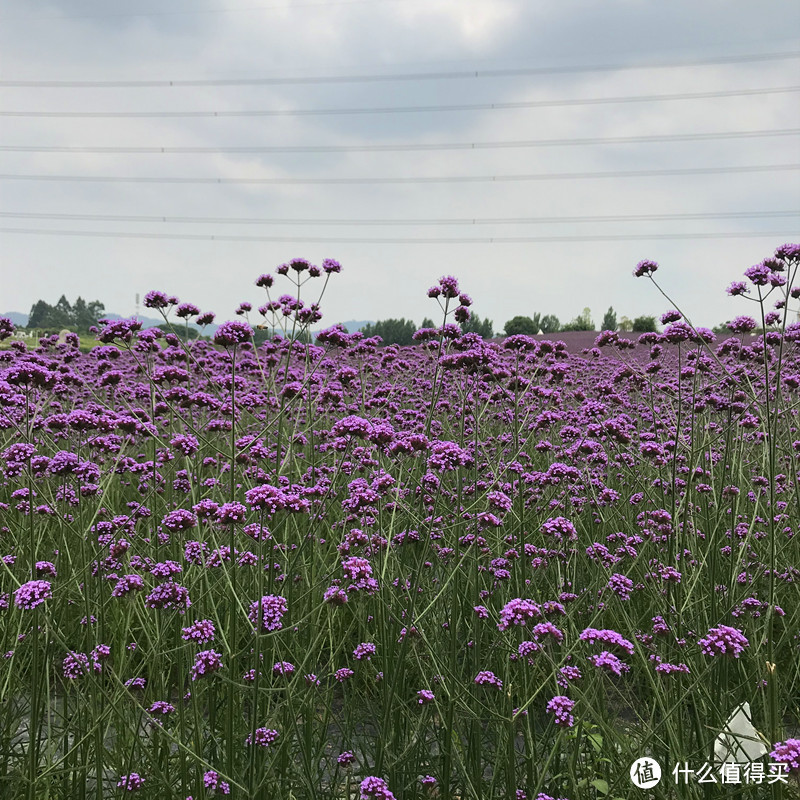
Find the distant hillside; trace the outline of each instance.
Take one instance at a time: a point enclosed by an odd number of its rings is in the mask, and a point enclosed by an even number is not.
[[[18,312],[7,312],[0,315],[9,318],[15,327],[26,327],[28,320],[28,315]]]

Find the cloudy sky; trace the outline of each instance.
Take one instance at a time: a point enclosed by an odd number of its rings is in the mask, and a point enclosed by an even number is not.
[[[516,314],[553,313],[566,322],[589,306],[597,324],[610,304],[621,315],[656,314],[671,307],[647,281],[633,279],[631,269],[644,257],[660,262],[659,280],[697,325],[714,325],[738,313],[752,313],[748,303],[726,297],[724,287],[781,243],[800,239],[800,5],[794,2],[693,2],[508,0],[147,0],[136,2],[5,0],[0,9],[0,312],[27,311],[36,299],[100,299],[110,312],[133,314],[136,294],[159,288],[228,319],[240,301],[264,302],[254,278],[293,257],[336,258],[344,265],[323,302],[324,321],[435,316],[425,290],[443,274],[454,274],[497,330]]]

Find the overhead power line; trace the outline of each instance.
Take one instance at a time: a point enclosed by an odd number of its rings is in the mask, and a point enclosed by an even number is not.
[[[182,216],[95,214],[25,212],[0,211],[0,218],[61,220],[73,221],[190,224],[255,225],[410,226],[467,225],[589,223],[726,219],[751,219],[782,218],[800,216],[799,210],[702,213],[633,214],[617,215],[512,217],[494,218],[400,219],[312,219]]]
[[[398,184],[456,183],[517,182],[546,180],[622,178],[715,174],[726,174],[788,171],[800,169],[800,163],[786,164],[664,169],[624,171],[519,174],[515,175],[463,176],[370,177],[292,178],[223,178],[132,176],[39,175],[33,174],[0,174],[0,180],[28,181],[169,184],[268,185]]]
[[[800,50],[780,52],[726,56],[697,59],[667,61],[632,64],[620,63],[592,65],[552,66],[478,70],[466,70],[369,74],[259,77],[255,78],[149,80],[91,80],[87,81],[49,80],[0,80],[0,88],[160,88],[230,86],[363,83],[491,78],[543,75],[672,68],[765,62],[800,58]]]
[[[602,235],[523,236],[513,237],[482,237],[422,238],[411,237],[393,238],[339,237],[275,236],[251,236],[235,235],[86,231],[0,227],[0,233],[55,236],[107,238],[212,241],[235,242],[291,242],[335,244],[340,243],[407,244],[450,244],[465,243],[472,244],[553,242],[643,240],[710,239],[740,238],[789,237],[796,235],[796,231],[754,231],[707,233],[669,233]]]
[[[416,106],[298,109],[235,110],[215,111],[33,111],[26,110],[0,111],[0,117],[15,118],[63,118],[85,119],[116,118],[226,118],[348,115],[501,110],[611,104],[689,100],[783,94],[800,92],[800,86],[766,87],[765,88],[648,95],[631,95],[611,97],[537,100],[533,101]]]
[[[610,144],[622,144],[728,140],[792,136],[800,134],[799,128],[747,131],[731,131],[700,133],[610,137],[601,137],[460,143],[402,143],[335,145],[300,145],[278,146],[262,145],[219,147],[169,146],[43,146],[35,145],[0,145],[0,152],[87,153],[110,154],[196,154],[219,153],[292,153],[333,152],[386,152],[503,149]]]

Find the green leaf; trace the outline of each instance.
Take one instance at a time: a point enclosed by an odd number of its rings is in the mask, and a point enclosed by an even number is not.
[[[608,783],[603,779],[597,778],[591,781],[591,785],[595,787],[598,792],[604,795],[608,793],[609,789]]]

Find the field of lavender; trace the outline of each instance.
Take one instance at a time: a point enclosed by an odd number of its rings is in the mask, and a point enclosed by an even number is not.
[[[194,798],[532,800],[608,798],[799,797],[800,737],[800,510],[798,506],[800,323],[795,322],[800,245],[784,245],[728,288],[744,306],[726,338],[693,326],[675,309],[662,315],[663,331],[630,339],[603,331],[591,348],[571,352],[564,342],[517,335],[491,343],[459,329],[473,302],[449,275],[427,292],[442,324],[418,331],[414,347],[386,346],[335,325],[307,345],[297,338],[320,319],[320,298],[340,264],[296,259],[255,281],[266,302],[255,313],[247,302],[207,341],[188,341],[130,320],[105,321],[92,352],[81,354],[75,337],[42,339],[34,350],[13,339],[11,323],[0,319],[0,538],[0,798]],[[214,317],[156,290],[145,299],[176,327]],[[720,756],[718,734],[743,702],[751,713],[750,741],[729,738]],[[252,342],[256,319],[283,332],[258,348]],[[633,274],[655,284],[657,263],[642,260]]]

